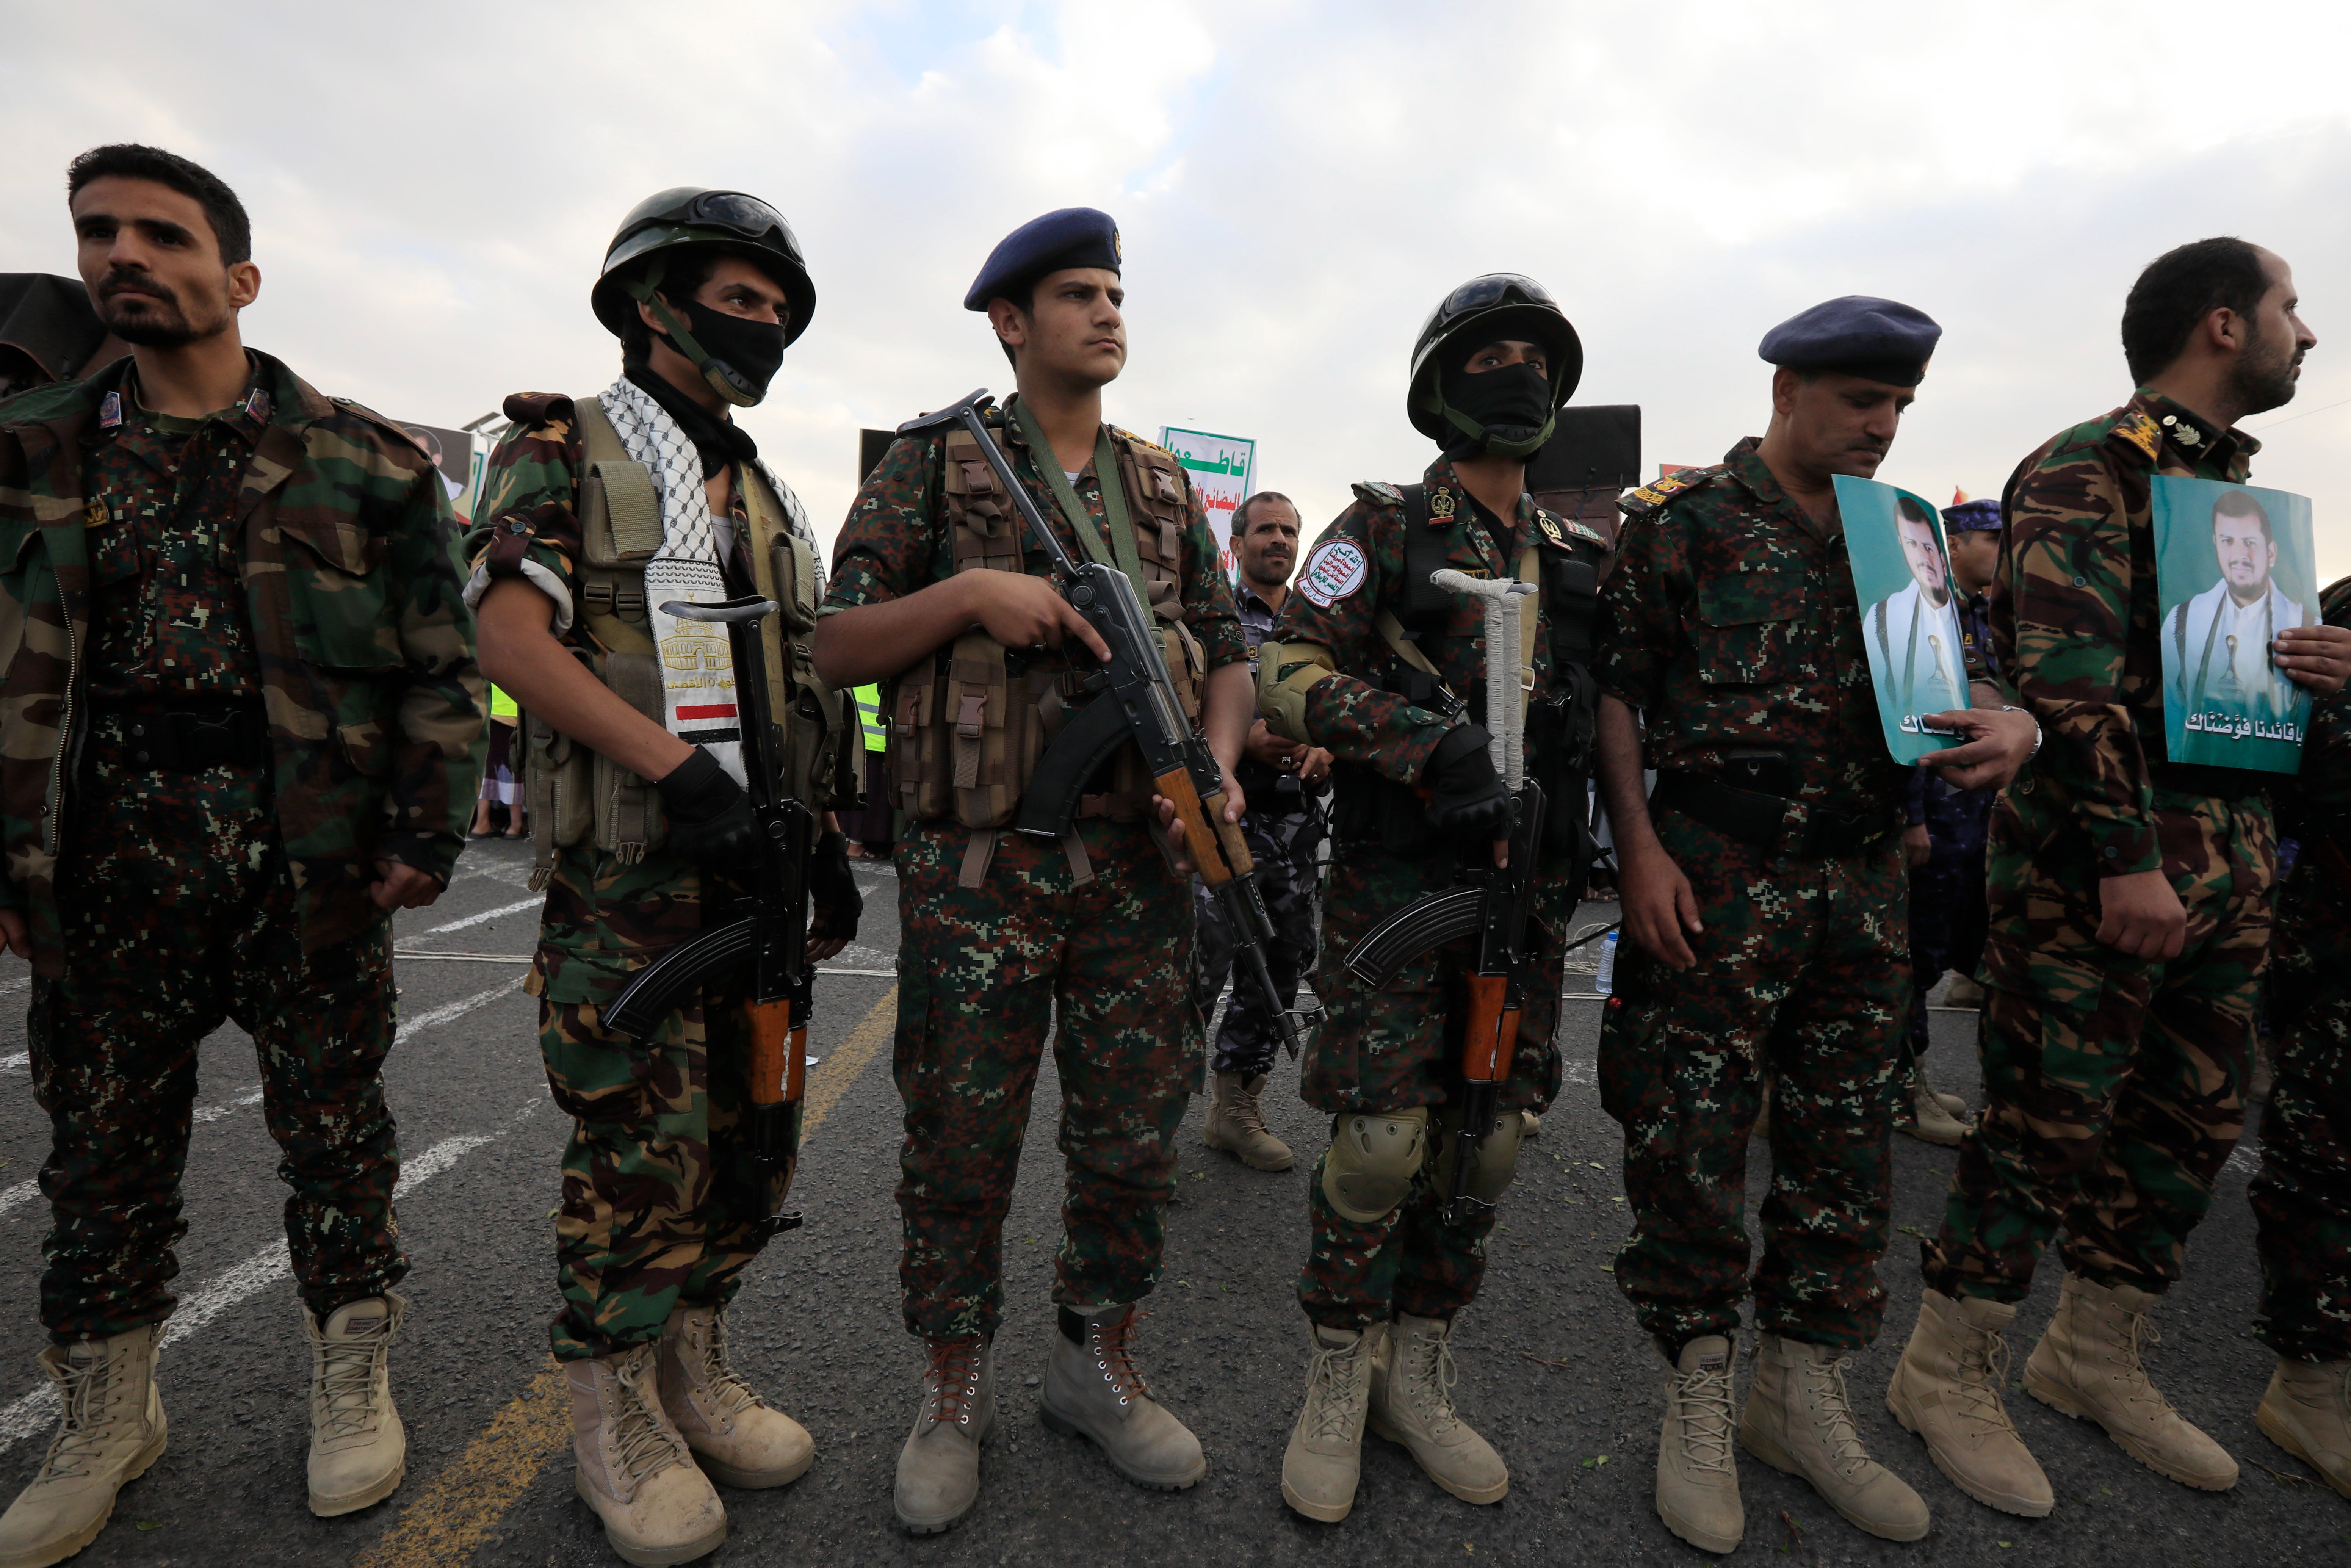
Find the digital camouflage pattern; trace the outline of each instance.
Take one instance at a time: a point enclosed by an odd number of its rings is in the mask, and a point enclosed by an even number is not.
[[[1003,833],[982,888],[962,887],[958,873],[974,831],[943,819],[912,823],[897,845],[902,927],[894,1078],[904,1106],[899,1206],[903,1220],[902,1301],[907,1328],[928,1340],[993,1334],[1002,1318],[1001,1239],[1040,1057],[1050,1034],[1062,1093],[1058,1143],[1067,1168],[1052,1299],[1073,1309],[1128,1303],[1150,1294],[1159,1281],[1165,1212],[1177,1166],[1174,1142],[1190,1095],[1201,1087],[1202,1026],[1189,998],[1191,906],[1144,823],[1081,822],[1092,879],[1081,883],[1059,841]]]
[[[1481,1209],[1468,1225],[1448,1224],[1441,1213],[1451,1194],[1441,1186],[1436,1159],[1430,1159],[1416,1173],[1406,1196],[1395,1210],[1370,1224],[1358,1224],[1336,1213],[1324,1190],[1319,1159],[1309,1183],[1311,1239],[1309,1256],[1299,1275],[1298,1292],[1305,1314],[1319,1327],[1356,1331],[1392,1321],[1400,1313],[1447,1322],[1476,1300],[1498,1211]]]
[[[1698,963],[1677,974],[1631,941],[1621,945],[1597,1056],[1602,1106],[1625,1128],[1625,1181],[1636,1228],[1617,1253],[1614,1277],[1644,1329],[1674,1348],[1698,1335],[1736,1334],[1742,1296],[1753,1291],[1756,1328],[1807,1343],[1855,1350],[1873,1342],[1886,1298],[1876,1267],[1888,1241],[1895,1041],[1910,980],[1904,957],[1904,869],[1896,837],[1883,838],[1857,855],[1805,861],[1768,855],[1676,812],[1656,820],[1663,845],[1689,879],[1705,929],[1687,937]],[[1773,1075],[1770,1187],[1760,1215],[1764,1251],[1752,1270],[1743,1211],[1750,1139],[1767,1073]]]
[[[2268,804],[2256,794],[2233,801],[2192,789],[2221,769],[2170,774],[2163,761],[2157,580],[2148,496],[2151,473],[2242,481],[2257,443],[2237,432],[2217,432],[2171,401],[2142,391],[2123,407],[2063,433],[2022,463],[2009,481],[1992,634],[2001,678],[2043,728],[2043,753],[1995,806],[1988,856],[1990,900],[1980,1047],[1988,1107],[1961,1147],[1939,1235],[1923,1247],[1928,1283],[1948,1293],[2022,1301],[2041,1252],[2062,1228],[2067,1270],[2157,1292],[2179,1277],[2184,1246],[2242,1128],[2241,1097],[2262,969],[2269,949],[2277,846]],[[2097,942],[2103,878],[2153,870],[2164,872],[2187,909],[2186,946],[2176,960],[2150,964]]]
[[[675,1010],[643,1048],[602,1027],[596,1004],[540,998],[540,1048],[554,1100],[575,1122],[561,1161],[561,1200],[557,1218],[558,1281],[565,1305],[550,1328],[554,1353],[563,1360],[606,1357],[658,1339],[666,1318],[679,1305],[724,1305],[736,1294],[741,1271],[762,1249],[758,1228],[776,1198],[753,1161],[745,1125],[746,1093],[738,1067],[747,1052],[739,995],[705,993],[703,1005]]]
[[[434,465],[399,429],[360,407],[324,398],[272,357],[248,351],[255,371],[244,405],[266,423],[240,476],[235,502],[244,601],[269,720],[273,808],[295,887],[304,951],[314,952],[377,930],[384,918],[368,895],[378,857],[402,861],[445,880],[465,841],[484,752],[485,687],[473,663],[473,619],[464,604],[447,501]],[[127,359],[82,382],[39,388],[0,405],[0,846],[7,869],[0,901],[27,912],[39,972],[55,978],[65,964],[56,885],[60,826],[76,811],[62,763],[79,725],[94,601],[89,524],[109,507],[84,481],[106,394],[132,392]]]
[[[2281,820],[2302,844],[2295,868],[2282,888],[2270,978],[2270,1018],[2276,1046],[2276,1079],[2261,1123],[2262,1166],[2250,1187],[2264,1287],[2255,1333],[2281,1355],[2315,1361],[2351,1359],[2351,702],[2339,694],[2314,710],[2299,776],[2275,786]],[[2331,625],[2351,625],[2351,578],[2330,586],[2322,597],[2322,618]]]
[[[400,1166],[393,1120],[386,1106],[380,1070],[396,1027],[389,925],[380,921],[355,938],[308,949],[264,769],[219,767],[183,775],[132,768],[122,736],[101,726],[85,746],[58,885],[60,973],[35,979],[27,1037],[37,1097],[53,1122],[53,1148],[40,1178],[54,1216],[41,1289],[42,1321],[57,1340],[121,1333],[171,1313],[176,1244],[186,1233],[180,1186],[189,1142],[199,1041],[228,1019],[254,1037],[266,1124],[284,1153],[278,1173],[291,1186],[285,1228],[302,1301],[319,1316],[385,1291],[407,1272],[391,1203]]]
[[[1618,569],[1602,590],[1601,688],[1645,714],[1646,767],[1725,779],[1732,751],[1772,750],[1786,757],[1792,829],[1821,808],[1882,821],[1886,833],[1852,855],[1814,860],[1769,854],[1673,811],[1656,816],[1657,835],[1691,884],[1706,929],[1688,937],[1698,965],[1677,975],[1629,941],[1622,946],[1598,1053],[1603,1105],[1625,1129],[1625,1178],[1636,1228],[1619,1253],[1615,1277],[1643,1326],[1668,1344],[1736,1330],[1741,1296],[1752,1290],[1758,1328],[1806,1343],[1855,1349],[1873,1340],[1886,1295],[1876,1272],[1889,1227],[1891,1094],[1899,1019],[1907,1004],[1907,890],[1897,836],[1911,771],[1892,761],[1883,740],[1841,523],[1816,523],[1778,484],[1748,437],[1714,469],[1677,475],[1627,497]],[[1763,1255],[1751,1272],[1742,1211],[1746,1157],[1765,1071],[1774,1074],[1771,1188],[1762,1209]]]
[[[94,702],[162,704],[201,698],[258,698],[262,681],[241,591],[235,536],[240,478],[267,423],[243,402],[203,422],[150,413],[125,398],[125,421],[111,431],[100,427],[87,456],[87,487],[99,504],[91,509],[88,536],[93,601],[88,690]]]
[[[1263,945],[1267,965],[1286,1009],[1294,1006],[1298,987],[1315,958],[1316,847],[1323,838],[1320,814],[1311,810],[1285,812],[1251,809],[1240,823],[1275,935]],[[1211,1071],[1253,1078],[1267,1074],[1275,1064],[1280,1039],[1278,1023],[1253,983],[1244,977],[1236,982],[1212,1051]],[[1238,941],[1221,901],[1196,877],[1193,883],[1196,944],[1192,985],[1192,1000],[1203,1020],[1213,1017],[1216,1002],[1232,971]]]

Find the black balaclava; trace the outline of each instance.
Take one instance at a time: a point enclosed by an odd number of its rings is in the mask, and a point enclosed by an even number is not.
[[[1438,389],[1445,403],[1481,429],[1476,435],[1458,431],[1443,448],[1447,456],[1458,460],[1489,452],[1523,458],[1538,449],[1549,434],[1553,416],[1553,388],[1548,375],[1523,362],[1471,374],[1458,366],[1442,373]],[[1489,345],[1482,344],[1461,356],[1460,366]]]
[[[687,329],[707,356],[730,367],[758,395],[754,402],[763,400],[786,351],[786,328],[783,323],[757,321],[690,302],[682,308]]]

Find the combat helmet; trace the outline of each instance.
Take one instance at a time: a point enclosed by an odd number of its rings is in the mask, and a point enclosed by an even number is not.
[[[1480,436],[1484,430],[1445,402],[1440,382],[1440,350],[1475,331],[1479,341],[1464,345],[1471,350],[1499,339],[1510,338],[1541,343],[1549,352],[1553,409],[1564,404],[1580,381],[1583,360],[1580,338],[1549,292],[1531,278],[1512,272],[1481,275],[1456,287],[1426,320],[1415,343],[1407,396],[1407,413],[1416,429],[1442,445],[1461,434]],[[1536,446],[1551,434],[1548,423],[1533,439]]]
[[[766,202],[739,192],[682,185],[660,192],[638,203],[625,217],[610,245],[590,298],[593,311],[609,330],[620,337],[637,300],[653,305],[671,338],[729,402],[757,402],[737,396],[726,383],[733,371],[703,353],[685,329],[654,298],[668,253],[696,247],[716,247],[739,254],[758,263],[783,288],[790,308],[784,338],[787,346],[805,331],[815,308],[815,289],[795,235],[780,214]]]

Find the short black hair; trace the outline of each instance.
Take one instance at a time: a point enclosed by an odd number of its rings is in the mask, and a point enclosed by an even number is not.
[[[1250,526],[1250,508],[1260,502],[1276,502],[1290,506],[1294,512],[1298,511],[1297,505],[1282,493],[1269,491],[1260,491],[1250,494],[1235,507],[1232,522],[1233,537],[1237,538],[1246,538]]]
[[[2265,508],[2255,497],[2244,490],[2232,490],[2220,497],[2214,504],[2212,511],[2213,526],[2217,528],[2221,517],[2251,517],[2258,520],[2265,539],[2273,541],[2274,536],[2270,517]]]
[[[640,277],[657,260],[664,265],[658,291],[675,307],[690,302],[714,274],[720,261],[730,256],[740,256],[758,266],[757,256],[712,244],[655,252],[637,268]],[[637,301],[631,295],[622,319],[621,336],[626,360],[640,361],[650,355],[653,332],[635,308]]]
[[[2224,307],[2252,321],[2272,282],[2264,267],[2259,247],[2234,236],[2217,236],[2178,246],[2147,264],[2127,295],[2121,323],[2121,338],[2128,371],[2137,385],[2145,385],[2169,367],[2181,354],[2197,326],[2211,310]]]
[[[251,226],[246,209],[233,189],[207,169],[168,151],[135,143],[113,143],[89,149],[73,159],[68,169],[68,202],[95,180],[110,177],[143,180],[162,184],[196,201],[214,232],[224,266],[249,261],[251,255]]]

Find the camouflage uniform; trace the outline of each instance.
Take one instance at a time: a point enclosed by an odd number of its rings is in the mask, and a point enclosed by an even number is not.
[[[1938,1237],[1923,1247],[1928,1284],[1946,1294],[2022,1301],[2042,1250],[2063,1226],[2065,1267],[2096,1282],[2159,1292],[2179,1275],[2182,1250],[2242,1129],[2241,1096],[2259,983],[2270,940],[2276,846],[2262,775],[2164,760],[2155,560],[2148,507],[2150,473],[2242,481],[2257,443],[2237,432],[2218,433],[2169,400],[2142,391],[2122,408],[2062,434],[2022,464],[2010,481],[1992,635],[2003,678],[2043,727],[2043,753],[1994,809],[1989,855],[1990,920],[1980,1046],[1988,1108],[1961,1147]],[[2188,914],[2183,952],[2168,963],[2127,956],[2096,941],[2103,877],[2158,870],[2168,877]]]
[[[1315,949],[1317,851],[1326,832],[1322,812],[1297,779],[1245,758],[1236,774],[1249,807],[1241,823],[1274,934],[1265,946],[1266,962],[1286,1007],[1293,1006],[1299,983],[1313,961]],[[1279,1025],[1253,983],[1236,984],[1211,1056],[1211,1071],[1252,1079],[1267,1074],[1274,1064],[1280,1039]],[[1238,944],[1220,900],[1196,876],[1193,883],[1196,947],[1191,992],[1202,1019],[1209,1019],[1232,967]],[[1236,593],[1240,625],[1255,674],[1258,648],[1275,624],[1275,612],[1243,581]]]
[[[267,1124],[284,1152],[288,1244],[304,1304],[319,1316],[384,1291],[406,1272],[390,1203],[399,1160],[379,1069],[394,1033],[389,922],[366,894],[381,856],[447,878],[462,842],[480,766],[484,690],[472,664],[472,621],[459,598],[453,528],[437,474],[395,425],[319,393],[257,352],[244,398],[200,423],[141,410],[130,361],[0,408],[0,643],[11,651],[0,699],[0,821],[9,869],[0,901],[26,914],[37,948],[28,1040],[37,1092],[54,1126],[43,1186],[54,1210],[42,1314],[54,1338],[115,1335],[169,1316],[198,1041],[228,1019],[256,1040]],[[190,713],[244,726],[246,758],[171,772],[147,761],[162,727]]]
[[[2279,1048],[2274,1084],[2262,1121],[2262,1165],[2251,1187],[2263,1280],[2258,1335],[2283,1356],[2324,1362],[2351,1359],[2351,701],[2339,694],[2314,711],[2298,779],[2274,786],[2282,821],[2300,842],[2300,855],[2282,891],[2271,979],[2271,1019]],[[2351,627],[2351,578],[2331,585],[2322,597],[2323,619],[2329,624]]]
[[[1174,1135],[1200,1078],[1200,1023],[1188,998],[1191,926],[1186,889],[1169,869],[1146,824],[1087,818],[1065,844],[998,831],[976,888],[962,875],[977,835],[950,818],[911,821],[896,843],[902,918],[899,1021],[893,1068],[904,1103],[902,1306],[909,1331],[931,1340],[994,1333],[1001,1316],[1001,1237],[1040,1053],[1050,1032],[1063,1093],[1060,1144],[1068,1166],[1053,1299],[1074,1309],[1126,1303],[1148,1295],[1159,1277],[1165,1207],[1174,1188]],[[896,441],[864,483],[839,535],[826,614],[901,598],[952,575],[956,566],[945,494],[945,439],[933,434]],[[1231,601],[1197,497],[1186,497],[1191,518],[1182,536],[1181,607],[1211,670],[1246,658]],[[1074,558],[1083,558],[1015,421],[997,430],[1008,460]],[[1100,480],[1091,461],[1072,484],[1096,529],[1107,528]],[[1050,564],[1024,532],[1022,559],[1029,575],[1048,575]]]
[[[1353,946],[1384,919],[1424,895],[1455,885],[1457,865],[1449,845],[1424,827],[1425,843],[1398,843],[1370,806],[1383,779],[1416,786],[1450,722],[1373,681],[1395,658],[1374,624],[1379,612],[1406,609],[1405,504],[1395,486],[1368,484],[1309,552],[1271,636],[1280,643],[1313,643],[1331,651],[1337,673],[1306,691],[1305,730],[1341,764],[1322,941],[1312,984],[1329,1016],[1304,1062],[1301,1098],[1325,1113],[1390,1112],[1447,1104],[1458,1074],[1458,1027],[1451,985],[1467,944],[1426,956],[1402,968],[1383,991],[1370,992],[1344,967]],[[1405,1202],[1376,1221],[1358,1225],[1335,1211],[1319,1178],[1310,1184],[1311,1249],[1297,1283],[1301,1306],[1318,1326],[1351,1330],[1389,1321],[1397,1313],[1447,1320],[1476,1298],[1493,1210],[1467,1225],[1446,1225],[1432,1168],[1423,1167]],[[1562,966],[1562,936],[1573,913],[1580,866],[1545,866],[1527,940],[1534,956],[1511,1065],[1499,1102],[1506,1111],[1547,1108],[1563,1070],[1555,1040]],[[1446,459],[1426,470],[1430,528],[1445,533],[1445,563],[1475,576],[1515,576],[1527,549],[1599,557],[1606,547],[1585,528],[1541,511],[1523,497],[1499,549]],[[1478,699],[1470,716],[1480,716],[1485,683],[1483,607],[1461,595],[1416,643],[1450,691]],[[1312,572],[1334,546],[1354,552],[1353,584],[1317,603]],[[1554,691],[1548,613],[1534,641],[1535,705]],[[1582,800],[1552,801],[1551,810],[1580,811]]]
[[[1908,907],[1912,986],[1908,1041],[1912,1061],[1924,1054],[1929,1043],[1927,994],[1948,967],[1971,976],[1979,964],[1985,935],[1986,835],[1997,790],[1958,790],[1928,769],[1915,769],[1909,791],[1910,824],[1928,828],[1931,849],[1928,862],[1911,871]],[[1961,593],[1957,603],[1970,683],[1994,679],[1989,657],[1989,596]]]
[[[1636,1228],[1618,1253],[1614,1274],[1644,1329],[1676,1349],[1695,1336],[1735,1334],[1750,1265],[1742,1213],[1747,1153],[1765,1072],[1774,1073],[1771,1186],[1761,1213],[1764,1252],[1751,1277],[1759,1330],[1807,1343],[1851,1350],[1869,1343],[1881,1322],[1886,1291],[1876,1272],[1889,1228],[1891,1103],[1898,1021],[1907,1003],[1906,880],[1898,837],[1907,771],[1889,758],[1882,735],[1841,526],[1816,524],[1772,477],[1750,437],[1714,469],[1676,476],[1628,497],[1618,568],[1602,591],[1601,687],[1646,716],[1646,765],[1660,772],[1660,801],[1676,774],[1732,783],[1743,751],[1785,755],[1783,834],[1805,833],[1832,813],[1862,842],[1835,853],[1807,855],[1759,847],[1653,800],[1656,833],[1690,883],[1705,929],[1687,937],[1697,964],[1677,974],[1632,942],[1621,946],[1597,1063],[1603,1105],[1625,1129],[1625,1178]]]
[[[562,1198],[557,1224],[558,1279],[565,1306],[549,1331],[559,1360],[603,1358],[657,1339],[674,1308],[731,1302],[741,1273],[764,1245],[758,1227],[771,1196],[738,1130],[750,1104],[741,1068],[749,1050],[740,997],[716,988],[671,1016],[646,1046],[603,1028],[599,1018],[637,970],[705,929],[705,902],[732,903],[741,893],[662,846],[632,859],[598,849],[592,836],[556,851],[528,992],[539,999],[541,1055],[555,1101],[575,1122],[561,1162]],[[505,409],[514,423],[490,454],[478,515],[485,520],[467,539],[476,575],[467,592],[477,601],[491,580],[536,567],[580,603],[581,526],[575,507],[584,455],[569,398],[535,393],[508,398]],[[489,560],[490,545],[520,522],[528,543]],[[580,617],[559,635],[584,651],[594,644]],[[740,549],[726,566],[735,587],[749,591]],[[737,539],[749,534],[738,507]]]

